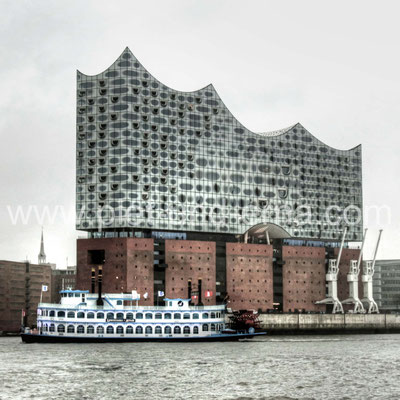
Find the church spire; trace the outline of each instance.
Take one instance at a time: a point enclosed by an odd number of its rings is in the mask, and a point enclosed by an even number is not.
[[[46,262],[46,255],[44,249],[43,229],[42,227],[41,239],[40,252],[38,256],[38,264],[45,264]]]

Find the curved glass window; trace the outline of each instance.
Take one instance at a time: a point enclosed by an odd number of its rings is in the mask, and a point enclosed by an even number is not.
[[[164,333],[167,334],[171,334],[172,332],[172,330],[170,326],[166,326],[164,329]]]
[[[75,312],[70,311],[70,312],[67,313],[67,317],[70,318],[75,318]]]
[[[189,326],[185,326],[183,329],[183,333],[186,334],[190,334],[190,327]]]
[[[202,331],[205,332],[209,330],[209,328],[208,324],[203,324],[202,327]]]
[[[126,334],[133,334],[133,327],[131,326],[127,326],[126,329]]]
[[[62,324],[61,324],[57,326],[57,332],[62,333],[66,332],[65,331],[65,326]]]
[[[55,315],[55,311],[53,310],[52,309],[49,313],[49,317],[54,317]]]
[[[106,333],[108,334],[112,334],[114,333],[114,329],[113,326],[109,325],[111,326],[107,326]]]
[[[75,329],[74,325],[68,325],[67,330],[68,333],[75,333]]]
[[[199,328],[196,326],[194,326],[193,329],[193,334],[198,334],[199,332]]]
[[[155,329],[155,334],[161,334],[162,333],[162,329],[161,326],[156,326]]]
[[[184,313],[183,318],[184,319],[190,319],[190,313]]]
[[[145,329],[145,333],[148,334],[152,334],[153,331],[151,326],[147,326]]]
[[[193,319],[199,319],[199,314],[198,313],[194,313],[192,316]]]
[[[79,325],[77,328],[77,333],[79,334],[83,334],[84,332],[84,327],[83,325]]]
[[[118,326],[116,329],[116,333],[119,334],[123,334],[124,330],[123,331],[123,326]]]
[[[162,314],[160,313],[156,313],[155,315],[155,319],[162,319]]]
[[[89,325],[87,328],[87,333],[90,334],[94,334],[94,327],[93,325]]]
[[[84,312],[78,312],[77,314],[77,318],[85,318],[85,316]]]
[[[124,319],[124,314],[122,313],[117,313],[116,318],[119,319]]]
[[[136,319],[143,319],[143,314],[141,313],[137,313],[136,315]]]
[[[55,332],[55,325],[54,324],[50,324],[49,331],[50,332]]]
[[[142,326],[137,326],[135,332],[136,330],[136,334],[141,334],[143,333],[143,329]]]
[[[215,324],[211,324],[211,331],[215,331],[216,329],[216,328]]]
[[[203,313],[202,315],[203,319],[208,319],[209,318],[209,314],[207,313]]]
[[[127,313],[126,315],[126,319],[129,320],[133,320],[134,319],[133,314],[134,313]]]
[[[179,326],[175,326],[174,329],[174,334],[180,334],[181,332],[181,328]]]
[[[165,313],[164,315],[164,319],[171,319],[172,318],[172,314],[170,313]]]
[[[153,314],[151,313],[146,313],[145,315],[145,319],[153,319]]]
[[[108,312],[107,315],[107,319],[114,319],[114,313],[110,312]]]
[[[179,313],[174,313],[174,319],[181,319],[181,314]]]
[[[90,319],[94,319],[95,316],[93,312],[89,312],[88,314],[87,312],[87,318]]]
[[[97,319],[104,319],[104,313],[102,312],[98,312],[97,315]]]
[[[216,317],[216,316],[215,312],[212,312],[210,317],[211,319],[215,319]]]
[[[65,317],[65,312],[63,311],[58,311],[57,316],[58,317]]]
[[[104,327],[102,326],[98,326],[96,330],[97,334],[104,334]]]

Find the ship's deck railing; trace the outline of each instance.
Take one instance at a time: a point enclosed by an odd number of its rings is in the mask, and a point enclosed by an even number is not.
[[[121,305],[113,307],[105,303],[104,306],[91,305],[83,304],[82,303],[77,305],[69,304],[40,303],[39,303],[37,308],[53,308],[60,309],[95,310],[102,310],[139,311],[175,311],[179,309],[177,307],[159,306],[139,306],[141,305],[123,306]],[[194,311],[211,310],[215,310],[220,311],[225,309],[224,305],[206,305],[202,306],[190,306],[190,308],[184,308],[178,310],[180,311]]]

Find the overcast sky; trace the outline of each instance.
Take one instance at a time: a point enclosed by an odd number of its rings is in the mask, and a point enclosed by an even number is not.
[[[388,206],[391,215],[378,221],[373,212],[368,213],[365,226],[369,229],[365,258],[371,258],[379,227],[384,229],[378,258],[400,258],[399,190],[400,156],[400,106],[399,3],[395,1],[232,1],[205,0],[119,1],[36,1],[0,0],[1,10],[0,30],[1,126],[0,259],[37,261],[40,241],[40,224],[33,216],[25,225],[20,218],[15,225],[10,217],[19,205],[27,212],[29,206],[36,206],[40,213],[46,205],[54,212],[56,206],[62,206],[67,214],[75,211],[75,100],[76,68],[86,74],[96,74],[109,67],[127,45],[152,75],[167,85],[178,90],[192,91],[213,83],[224,102],[241,123],[253,131],[271,131],[300,122],[315,136],[332,147],[348,149],[361,143],[363,147],[364,211],[373,206]],[[45,244],[48,261],[57,263],[59,267],[76,263],[76,238],[85,234],[74,230],[74,218],[65,222],[60,212],[54,222],[44,219]]]

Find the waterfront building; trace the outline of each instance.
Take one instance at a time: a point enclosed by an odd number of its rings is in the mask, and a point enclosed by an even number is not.
[[[103,265],[105,291],[111,293],[135,290],[148,296],[140,301],[145,305],[154,304],[160,291],[168,297],[182,297],[190,290],[194,293],[205,291],[210,295],[201,299],[210,305],[228,300],[234,309],[267,309],[321,311],[326,307],[314,303],[325,297],[326,286],[325,275],[327,260],[336,253],[344,225],[349,227],[343,254],[339,288],[344,299],[348,294],[346,276],[350,259],[357,259],[358,250],[349,249],[348,242],[362,241],[362,192],[361,145],[346,151],[335,149],[321,142],[299,123],[273,132],[253,133],[238,122],[225,105],[212,85],[193,92],[182,92],[169,88],[151,75],[127,48],[110,68],[97,75],[86,75],[77,71],[77,160],[76,193],[77,229],[88,232],[88,239],[79,239],[77,245],[77,289],[90,289],[91,269]]]
[[[68,266],[64,269],[53,268],[51,277],[52,281],[51,288],[51,295],[52,303],[58,303],[61,299],[60,290],[71,290],[75,289],[76,283],[76,266]]]
[[[381,312],[382,311],[400,311],[400,260],[376,260],[373,284],[374,297]]]

